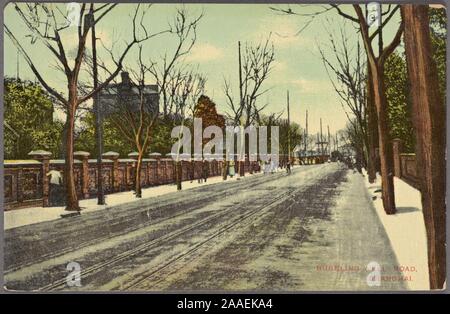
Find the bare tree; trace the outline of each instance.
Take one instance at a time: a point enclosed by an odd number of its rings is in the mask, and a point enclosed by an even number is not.
[[[57,5],[40,3],[16,4],[15,8],[20,18],[27,28],[31,32],[32,42],[40,41],[56,59],[59,67],[63,70],[67,81],[67,88],[65,96],[52,87],[43,76],[31,57],[31,52],[26,50],[7,25],[4,25],[6,33],[20,52],[36,77],[45,89],[65,107],[66,115],[66,129],[65,180],[67,198],[66,211],[80,211],[76,189],[74,173],[74,158],[73,154],[75,119],[79,105],[90,99],[110,82],[121,70],[126,56],[133,46],[157,35],[157,33],[150,34],[143,23],[146,10],[140,10],[140,4],[136,6],[131,25],[131,38],[117,57],[116,67],[108,78],[96,87],[80,95],[78,86],[80,73],[86,49],[87,37],[91,27],[100,22],[117,4],[100,5],[96,10],[92,4],[88,11],[86,3],[81,4],[81,9],[79,13],[79,24],[77,28],[77,41],[76,53],[72,67],[61,38],[62,33],[70,31],[69,17]]]
[[[360,138],[353,141],[354,145],[359,144],[355,148],[357,155],[357,159],[364,161],[363,164],[368,164],[367,168],[373,168],[373,164],[371,158],[369,157],[371,149],[369,143],[367,125],[367,101],[366,88],[367,80],[366,71],[367,67],[362,48],[359,41],[356,42],[356,47],[352,48],[347,35],[343,27],[341,27],[337,40],[332,32],[328,29],[330,48],[334,55],[334,60],[327,55],[323,49],[319,47],[320,55],[324,64],[333,87],[340,98],[343,109],[351,125],[354,135]]]
[[[383,29],[399,10],[401,5],[387,5],[387,10],[381,12],[382,21],[377,29],[370,33],[363,11],[360,5],[353,5],[356,16],[346,12],[338,4],[322,5],[320,10],[312,13],[298,13],[290,7],[286,8],[271,8],[276,12],[283,14],[296,15],[310,18],[306,26],[308,26],[315,17],[328,11],[335,10],[341,16],[357,25],[363,42],[367,57],[370,77],[368,81],[372,83],[373,90],[369,90],[370,95],[373,95],[373,101],[376,109],[380,159],[382,182],[382,195],[384,209],[387,214],[395,214],[395,197],[393,181],[393,162],[392,149],[389,136],[389,126],[387,120],[387,107],[386,90],[384,84],[384,66],[387,59],[394,51],[399,44],[403,33],[403,20],[400,24],[392,40],[388,45],[384,45],[383,38]],[[372,45],[375,38],[378,38],[378,56]],[[374,120],[369,117],[369,122]],[[372,109],[366,112],[371,113]]]
[[[387,105],[386,90],[384,82],[384,66],[387,59],[394,51],[400,43],[404,27],[403,19],[394,37],[390,43],[385,48],[381,42],[380,50],[377,57],[372,46],[373,34],[369,35],[369,27],[366,22],[362,9],[359,5],[353,5],[355,11],[358,17],[359,26],[366,52],[373,86],[373,91],[374,101],[377,113],[378,123],[379,144],[382,182],[382,192],[384,209],[387,214],[395,214],[396,210],[395,205],[395,199],[393,177],[393,163],[392,148],[390,138],[390,133],[387,114]]]
[[[151,74],[158,85],[161,103],[163,120],[168,117],[180,123],[184,126],[186,119],[186,114],[193,111],[194,105],[198,97],[204,91],[206,80],[203,76],[199,74],[187,63],[185,59],[191,51],[197,40],[197,29],[200,22],[203,17],[203,13],[191,18],[188,11],[183,7],[177,10],[174,20],[169,25],[169,33],[176,38],[175,49],[165,52],[163,56],[158,60],[153,60],[149,69]],[[182,186],[181,181],[181,160],[179,160],[179,147],[175,166],[177,189],[181,190]]]
[[[231,111],[228,115],[233,121],[235,125],[242,124],[245,128],[255,121],[258,115],[268,104],[260,106],[256,103],[261,95],[265,94],[269,90],[263,88],[263,84],[267,79],[272,69],[272,66],[275,59],[274,46],[270,43],[270,36],[266,40],[255,45],[246,44],[242,60],[242,86],[239,86],[240,90],[242,89],[242,96],[238,99],[234,98],[231,85],[228,80],[224,79],[224,91],[227,101],[227,105]]]
[[[263,84],[267,79],[271,71],[275,55],[274,48],[269,36],[266,40],[255,45],[246,44],[242,61],[241,57],[240,42],[239,45],[239,93],[240,95],[238,101],[234,98],[230,82],[224,79],[224,92],[227,100],[227,104],[230,110],[228,116],[235,126],[239,125],[245,128],[255,122],[260,113],[266,108],[268,104],[258,105],[257,100],[269,90],[263,88]],[[239,172],[242,177],[244,174],[244,167],[243,161],[239,161]],[[223,175],[226,180],[226,169],[227,163],[225,159],[224,166]],[[241,151],[244,151],[245,142],[243,138],[241,140]],[[241,134],[242,137],[245,135]]]
[[[150,70],[154,67],[153,63],[146,64],[142,55],[143,48],[140,44],[137,66],[135,71],[132,66],[127,69],[133,77],[136,83],[130,82],[129,88],[130,92],[122,94],[117,94],[117,98],[118,102],[114,105],[115,109],[115,113],[109,118],[113,124],[135,147],[138,153],[138,158],[135,179],[135,185],[136,197],[141,197],[141,185],[140,172],[143,157],[147,151],[150,143],[153,129],[156,124],[164,114],[159,114],[159,111],[151,101],[147,92],[148,86],[147,84],[149,77],[154,77]],[[166,94],[171,103],[171,107],[172,111],[168,113],[173,121],[179,123],[184,126],[189,115],[193,116],[194,106],[199,96],[204,93],[206,82],[206,78],[199,74],[195,68],[179,65],[181,66],[173,67],[167,78],[166,90]],[[180,145],[177,151],[175,172],[177,186],[181,191],[181,174]],[[99,67],[107,73],[110,72],[103,62]],[[178,140],[182,137],[182,133],[179,133]]]
[[[173,22],[169,24],[169,33],[176,37],[176,42],[175,49],[170,52],[166,52],[161,58],[161,60],[153,61],[150,67],[150,72],[153,76],[159,88],[162,102],[162,113],[164,117],[173,112],[176,100],[172,98],[173,94],[172,90],[174,86],[174,78],[176,78],[179,73],[179,68],[183,68],[182,62],[184,57],[186,57],[192,49],[197,39],[197,28],[200,22],[203,17],[203,13],[191,19],[185,7],[178,9]]]
[[[142,197],[141,177],[142,161],[145,154],[151,141],[151,134],[158,117],[158,109],[148,90],[147,82],[149,74],[149,69],[145,64],[142,57],[142,45],[139,45],[139,51],[136,69],[127,69],[133,77],[128,83],[129,86],[121,86],[122,91],[113,91],[117,97],[115,102],[111,105],[114,112],[109,117],[111,122],[136,149],[138,154],[136,163],[134,180],[135,194],[138,199]],[[122,82],[122,85],[127,83]]]
[[[178,69],[174,75],[171,75],[168,85],[169,94],[168,95],[173,101],[175,113],[173,118],[180,123],[182,128],[184,126],[188,117],[188,112],[192,118],[194,115],[195,105],[199,97],[205,92],[206,78],[193,69],[186,70]],[[178,135],[178,142],[177,153],[175,164],[176,178],[177,190],[182,190],[182,167],[180,155],[181,145],[181,140],[182,133],[180,128],[180,132]]]

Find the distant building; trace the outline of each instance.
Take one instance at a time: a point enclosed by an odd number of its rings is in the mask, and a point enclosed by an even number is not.
[[[140,98],[138,86],[131,81],[128,72],[121,72],[121,82],[117,84],[109,84],[98,93],[98,100],[102,109],[103,116],[107,116],[116,112],[121,112],[125,107],[132,112],[136,112],[140,110]],[[157,85],[144,85],[144,110],[153,114],[159,114],[159,93]]]
[[[302,150],[295,151],[295,155],[298,157],[312,157],[320,155],[316,150],[306,150],[306,152],[303,148]]]

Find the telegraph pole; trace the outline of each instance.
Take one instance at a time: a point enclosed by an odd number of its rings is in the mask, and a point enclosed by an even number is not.
[[[242,75],[241,54],[241,44],[239,40],[238,43],[238,48],[239,78],[239,82],[240,102],[240,109],[243,109],[244,103],[243,90]],[[245,177],[244,165],[245,165],[244,161],[239,160],[239,175],[243,177],[244,175]],[[241,154],[242,152],[242,147],[245,147],[245,134],[240,129],[241,143]],[[241,126],[242,125],[242,121],[240,121]],[[244,159],[245,157],[245,150],[244,152]],[[243,110],[240,111],[243,112]]]
[[[97,145],[97,205],[104,205],[105,203],[103,185],[102,169],[103,169],[102,161],[103,147],[103,143],[102,134],[103,136],[102,123],[101,110],[100,105],[98,99],[98,92],[93,98],[93,105],[95,113],[96,147]],[[93,4],[91,4],[89,15],[91,25],[92,45],[93,72],[93,89],[95,90],[98,86],[98,72],[97,65],[96,42],[96,35],[95,28],[94,11]]]
[[[317,133],[317,143],[319,154],[320,152],[321,159],[323,159],[324,153],[324,144],[327,143],[323,141],[323,135],[322,124],[322,120],[320,117],[320,140],[319,137],[319,133]]]
[[[331,157],[331,147],[330,136],[330,132],[329,125],[327,125],[328,137],[328,144],[327,142],[328,152]]]
[[[304,153],[305,151],[304,155],[306,158],[307,152],[307,148],[306,139],[307,135],[306,134],[306,130],[304,130]]]
[[[319,133],[317,133],[317,144],[316,142],[317,146],[317,152],[320,153],[320,144]]]
[[[238,54],[239,76],[239,83],[240,101],[240,105],[242,108],[243,104],[243,92],[242,75],[241,57],[241,44],[239,40],[238,43]]]
[[[290,112],[289,95],[289,91],[287,91],[287,106],[288,124],[288,161],[292,160],[291,159],[291,151],[290,134]]]
[[[322,124],[322,120],[320,117],[320,140],[321,154],[322,156],[324,152],[323,145],[323,139]]]
[[[307,142],[308,140],[308,110],[306,110],[306,117],[305,132],[305,153],[306,153],[308,146],[307,148],[308,144]]]

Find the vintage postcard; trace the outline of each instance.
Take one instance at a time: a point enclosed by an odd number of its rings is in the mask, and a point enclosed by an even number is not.
[[[447,11],[441,4],[392,4],[362,3],[171,3],[7,2],[3,12],[3,242],[3,289],[8,292],[100,291],[165,292],[261,292],[349,291],[426,291],[446,289],[446,65]],[[180,307],[195,306],[184,300]]]

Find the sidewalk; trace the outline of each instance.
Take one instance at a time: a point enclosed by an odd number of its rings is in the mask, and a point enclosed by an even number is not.
[[[283,242],[292,245],[296,256],[286,268],[295,280],[300,283],[298,290],[309,291],[403,291],[409,289],[401,273],[396,269],[401,263],[398,258],[383,224],[380,220],[364,182],[367,178],[356,172],[349,170],[344,177],[335,183],[331,180],[325,181],[321,186],[321,190],[315,193],[318,200],[312,204],[320,205],[319,209],[325,211],[323,217],[317,213],[311,217],[309,224],[297,224],[293,230],[301,228],[306,229],[307,238],[301,240],[301,245],[296,245],[295,238]]]
[[[97,205],[97,198],[86,199],[78,201],[82,209],[82,213],[105,209],[110,207],[167,194],[178,191],[175,184],[168,184],[152,187],[142,188],[142,198],[139,199],[135,197],[133,191],[128,191],[105,195],[105,201],[106,205]],[[12,210],[4,212],[4,230],[10,229],[26,225],[59,219],[61,214],[67,214],[63,206],[59,207],[32,207]],[[238,180],[239,176],[232,178],[228,176],[227,181],[223,181],[221,176],[216,176],[208,178],[206,183],[198,183],[197,179],[192,182],[188,181],[183,181],[182,185],[183,191],[197,187],[213,184]],[[262,174],[262,172],[252,174],[246,173],[244,178]]]
[[[395,197],[397,212],[395,215],[387,215],[384,211],[380,192],[374,191],[381,189],[381,177],[377,176],[376,182],[372,184],[368,183],[367,176],[365,176],[364,181],[370,195],[377,198],[373,202],[378,216],[386,232],[399,264],[403,268],[401,273],[405,276],[411,276],[412,280],[406,282],[409,290],[429,290],[429,285],[427,255],[427,244],[426,233],[421,202],[421,195],[419,191],[398,178],[394,177]]]

